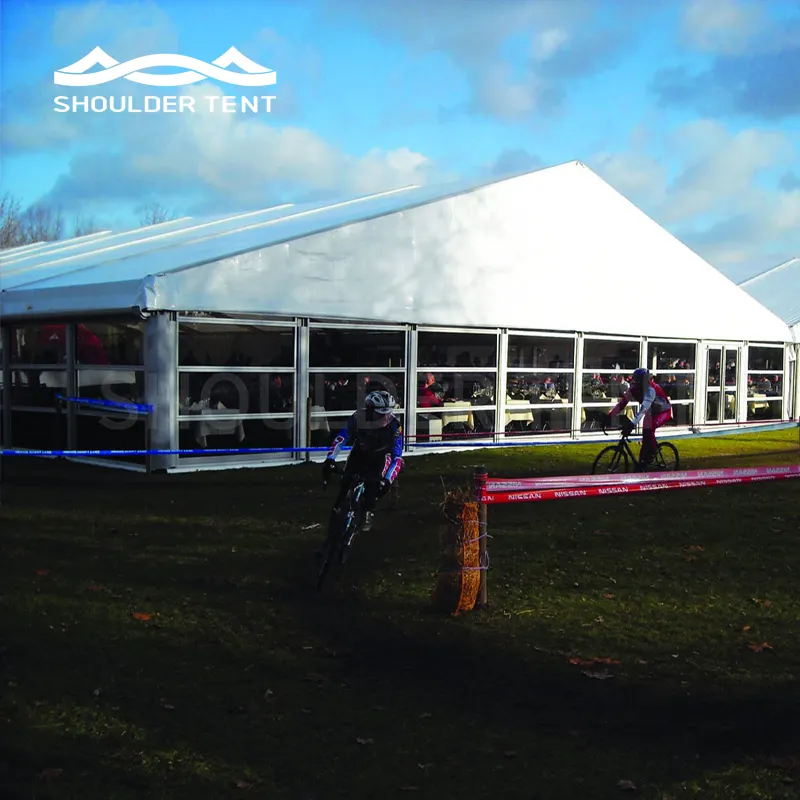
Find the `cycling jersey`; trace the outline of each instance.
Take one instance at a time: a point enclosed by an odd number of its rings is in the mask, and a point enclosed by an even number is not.
[[[637,391],[633,385],[625,392],[610,413],[611,416],[615,415],[633,399],[640,403],[639,409],[633,420],[633,424],[637,425],[648,412],[656,417],[671,408],[670,400],[662,388],[652,380],[642,394],[641,390]]]
[[[343,446],[353,446],[349,460],[354,460],[376,464],[382,459],[381,476],[391,482],[395,480],[403,465],[402,453],[403,449],[402,427],[399,420],[392,414],[386,426],[376,427],[373,422],[361,429],[358,424],[359,412],[355,412],[349,419],[345,427],[334,438],[326,458],[334,459]]]

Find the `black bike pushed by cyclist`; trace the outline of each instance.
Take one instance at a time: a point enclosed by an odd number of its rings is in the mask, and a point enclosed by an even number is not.
[[[341,504],[332,514],[327,535],[319,553],[321,561],[316,582],[316,590],[320,589],[333,563],[337,563],[342,567],[346,561],[349,551],[355,537],[363,528],[366,517],[365,496],[368,484],[373,483],[376,489],[380,483],[378,479],[358,473],[351,473],[351,484]],[[342,474],[337,467],[331,471]],[[327,479],[323,485],[327,487]]]
[[[621,421],[621,435],[617,444],[604,448],[595,458],[592,468],[592,474],[608,474],[627,473],[632,465],[633,472],[654,471],[675,471],[679,469],[679,454],[677,448],[669,442],[660,442],[657,447],[652,459],[646,463],[641,462],[641,453],[638,458],[632,450],[629,439],[635,429],[629,418],[622,416]],[[603,433],[607,436],[607,420],[602,425]]]

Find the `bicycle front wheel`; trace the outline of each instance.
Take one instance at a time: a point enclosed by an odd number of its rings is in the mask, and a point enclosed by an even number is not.
[[[659,468],[665,471],[675,471],[679,470],[679,456],[677,448],[672,444],[668,442],[663,442],[658,445],[656,453],[656,462]]]
[[[344,533],[344,522],[340,513],[335,517],[330,529],[324,545],[323,559],[318,574],[316,584],[316,590],[319,591],[327,575],[334,560],[336,559],[341,547]]]
[[[592,474],[613,474],[626,473],[628,470],[628,458],[627,453],[618,446],[610,446],[603,449],[598,455],[593,463]]]

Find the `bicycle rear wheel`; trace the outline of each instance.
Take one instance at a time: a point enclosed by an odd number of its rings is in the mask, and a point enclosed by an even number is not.
[[[660,469],[666,471],[678,471],[680,464],[678,450],[674,445],[668,442],[661,442],[657,448],[655,462]]]
[[[628,472],[629,460],[626,452],[619,445],[614,445],[605,448],[599,453],[594,462],[592,468],[592,474],[616,474]]]

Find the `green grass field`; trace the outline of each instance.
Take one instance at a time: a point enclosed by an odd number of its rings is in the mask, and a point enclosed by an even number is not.
[[[36,459],[5,458],[2,476],[0,596],[0,798],[287,798],[598,798],[800,798],[800,585],[800,480],[494,507],[489,509],[489,609],[454,618],[431,610],[444,521],[440,507],[445,489],[468,486],[473,465],[484,463],[494,476],[587,473],[600,444],[496,450],[410,458],[403,476],[399,503],[380,508],[373,531],[357,539],[349,563],[316,595],[314,550],[335,491],[322,492],[317,465],[152,477]],[[677,440],[686,468],[798,463],[798,431]]]

